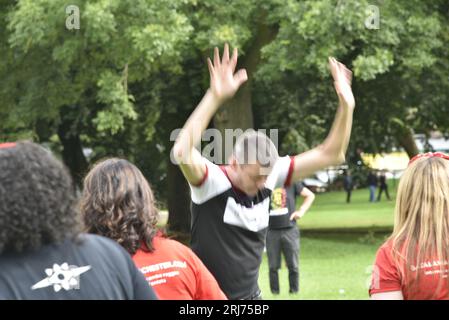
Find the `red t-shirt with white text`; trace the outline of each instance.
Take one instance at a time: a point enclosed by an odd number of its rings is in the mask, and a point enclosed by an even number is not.
[[[372,280],[369,294],[382,293],[396,291],[401,291],[405,300],[410,300],[449,299],[449,292],[447,283],[448,269],[448,262],[443,262],[437,259],[429,259],[421,263],[418,268],[415,264],[407,266],[413,272],[408,272],[408,275],[405,274],[406,267],[405,263],[398,266],[393,257],[391,250],[391,245],[388,241],[378,250],[372,276]]]
[[[133,257],[134,262],[143,274],[148,282],[156,292],[159,298],[163,300],[223,300],[227,299],[213,276],[191,249],[176,241],[157,235],[153,240],[154,252],[146,252],[139,249]]]

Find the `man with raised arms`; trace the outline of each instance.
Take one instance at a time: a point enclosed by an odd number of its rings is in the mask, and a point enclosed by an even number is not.
[[[192,249],[201,259],[217,280],[220,286],[229,299],[261,299],[261,294],[257,283],[269,219],[269,203],[272,190],[281,186],[286,187],[320,169],[344,162],[351,131],[353,111],[355,103],[351,88],[352,72],[334,58],[329,58],[329,64],[339,102],[334,122],[327,137],[322,144],[304,153],[298,155],[279,157],[276,147],[267,136],[259,132],[247,132],[238,137],[229,164],[225,166],[217,166],[203,157],[196,147],[200,143],[201,135],[220,106],[234,95],[239,88],[247,79],[246,71],[242,69],[235,72],[237,64],[237,48],[230,57],[228,45],[225,45],[221,60],[216,47],[213,62],[209,59],[210,86],[205,95],[184,126],[173,147],[174,156],[191,188],[192,210]]]

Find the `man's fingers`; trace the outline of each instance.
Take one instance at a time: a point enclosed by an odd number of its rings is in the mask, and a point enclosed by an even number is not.
[[[221,63],[220,62],[219,51],[217,47],[215,47],[214,50],[214,65],[216,68],[220,66]]]
[[[336,82],[343,81],[347,82],[350,86],[351,85],[352,77],[352,71],[348,69],[345,65],[334,58],[333,57],[329,57],[329,63],[331,71],[333,77]]]
[[[338,76],[338,67],[335,58],[331,57],[329,57],[329,65],[332,77],[336,80]]]
[[[354,99],[352,93],[351,85],[352,81],[352,71],[350,70],[342,63],[333,58],[330,58],[329,61],[331,68],[332,75],[334,79],[334,85],[336,92],[340,99],[344,100],[346,104],[354,106]]]
[[[352,78],[352,71],[348,69],[345,65],[339,62],[339,67],[340,71],[349,84],[351,84]]]
[[[223,56],[222,60],[222,64],[227,64],[229,61],[229,45],[226,43],[225,42]]]
[[[209,59],[211,58],[207,58],[207,62],[210,75],[211,79],[213,77],[214,73],[214,68],[211,60]]]
[[[239,87],[241,85],[248,79],[247,73],[245,69],[241,69],[234,75],[234,79]]]
[[[237,48],[234,48],[232,56],[230,61],[230,65],[232,70],[232,72],[234,72],[237,64],[238,50]]]
[[[352,72],[343,64],[339,62],[338,61],[337,67],[338,65],[338,77],[337,81],[341,81],[351,85],[352,77]]]

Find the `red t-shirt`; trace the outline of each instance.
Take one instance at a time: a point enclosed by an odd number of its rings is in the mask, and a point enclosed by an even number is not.
[[[136,253],[133,257],[135,263],[156,292],[159,298],[164,300],[223,300],[227,299],[215,279],[197,256],[187,247],[176,241],[157,235],[153,240],[153,245],[155,249],[153,252],[146,252],[140,249]]]
[[[449,299],[449,292],[447,283],[448,269],[447,261],[441,269],[441,261],[437,259],[430,259],[420,264],[419,268],[414,265],[407,265],[403,263],[398,266],[394,259],[391,250],[391,243],[387,242],[378,249],[372,276],[372,281],[369,294],[381,293],[395,291],[401,291],[405,300],[410,300]],[[410,268],[407,276],[405,273],[406,267]],[[417,271],[419,275],[415,272],[409,271]]]

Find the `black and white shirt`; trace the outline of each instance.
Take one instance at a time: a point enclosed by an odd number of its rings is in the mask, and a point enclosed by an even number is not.
[[[207,169],[205,178],[200,186],[191,186],[192,210],[192,248],[215,277],[222,289],[229,299],[247,299],[258,291],[258,272],[261,263],[267,228],[269,223],[269,209],[271,192],[278,186],[289,186],[293,169],[293,158],[287,156],[279,158],[268,177],[264,188],[254,197],[250,197],[233,187],[226,173],[226,167],[220,167],[206,160]]]

